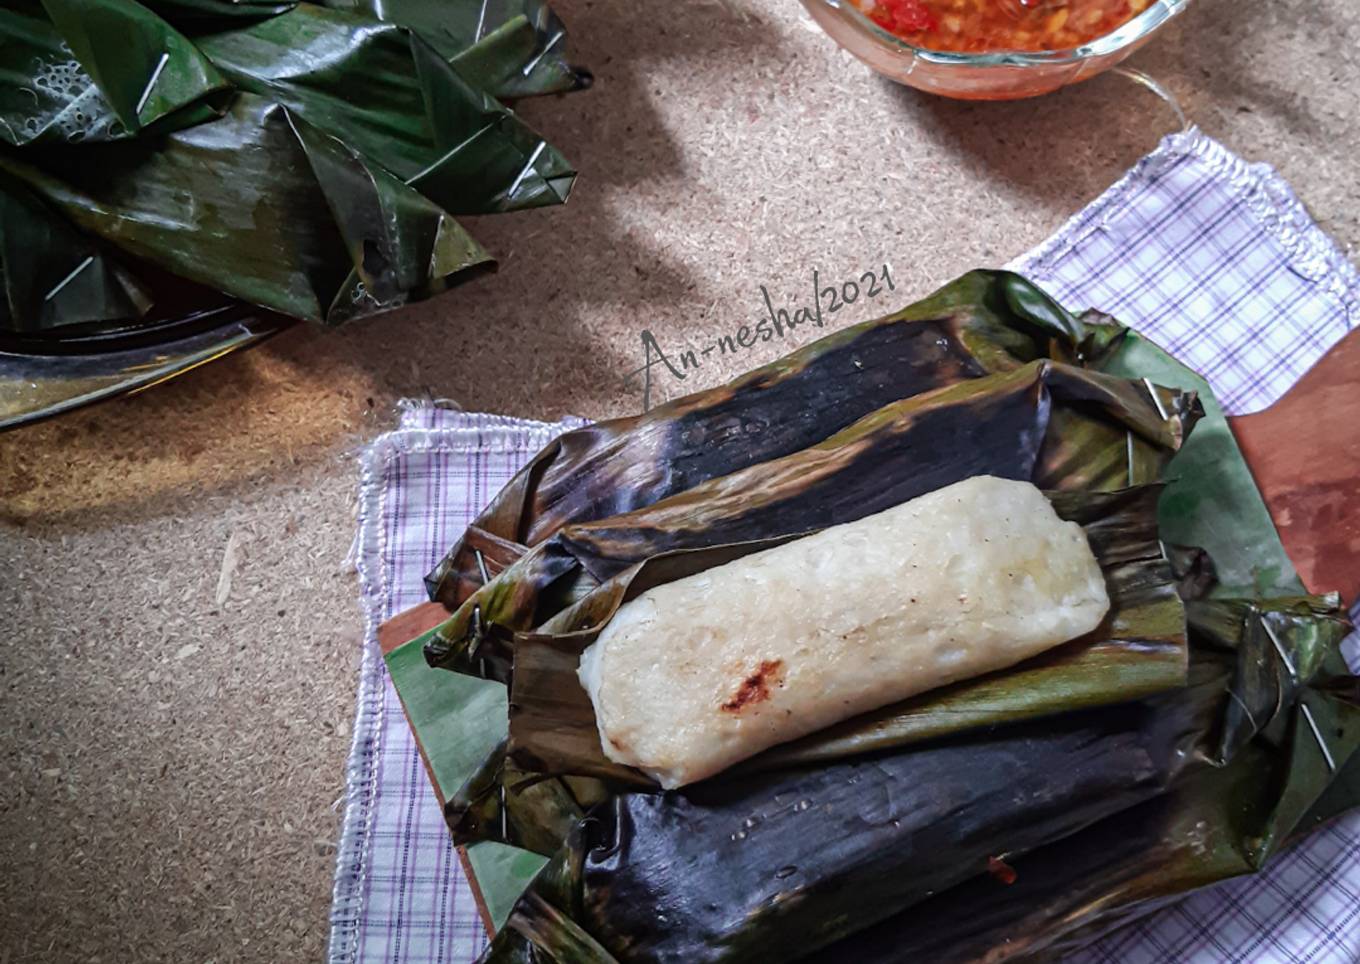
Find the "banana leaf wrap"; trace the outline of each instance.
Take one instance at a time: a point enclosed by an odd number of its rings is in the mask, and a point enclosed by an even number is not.
[[[1184,611],[1174,574],[1159,545],[1156,505],[1162,486],[1152,485],[1110,493],[1072,492],[1050,494],[1059,517],[1081,523],[1105,577],[1112,606],[1101,626],[1087,635],[1006,670],[954,684],[858,717],[758,755],[727,772],[737,774],[830,762],[992,725],[1125,701],[1185,685],[1188,661]],[[612,762],[603,754],[594,709],[577,676],[580,655],[597,637],[622,604],[650,588],[788,540],[779,538],[654,557],[625,571],[536,632],[516,635],[509,712],[509,756],[522,769],[548,774],[598,777],[614,785],[656,789],[655,784],[636,770]]]
[[[1199,416],[1195,396],[1042,360],[893,403],[817,447],[708,483],[629,515],[567,530],[607,533],[590,559],[602,575],[632,566],[543,629],[554,634],[603,624],[623,597],[826,525],[851,520],[962,478],[983,473],[1083,486],[1098,480],[1066,455],[1043,466],[1044,455],[1059,450],[1045,435],[1052,411],[1063,410],[1076,448],[1116,450],[1123,461],[1118,471],[1099,476],[1111,485],[1157,477]],[[1117,607],[1105,631],[1005,674],[923,697],[772,752],[753,766],[851,755],[1006,718],[1031,716],[1123,700],[1184,682],[1183,617],[1157,543],[1155,488],[1102,499],[1091,493],[1060,494],[1065,513],[1085,525],[1104,554]],[[492,686],[499,715],[479,717],[474,741],[480,755],[445,786],[445,814],[457,843],[489,839],[539,849],[545,837],[521,831],[536,820],[560,835],[569,824],[570,806],[540,806],[517,788],[534,784],[524,771],[606,778],[615,786],[652,787],[650,781],[601,757],[592,709],[575,676],[575,659],[593,636],[568,635],[560,642],[539,634],[498,630],[465,638],[457,659],[443,663],[490,680],[509,682],[512,661],[526,660],[533,673],[517,687],[514,707]],[[440,629],[423,640],[427,655],[445,644],[441,637],[485,599],[513,583],[514,575],[547,556],[542,546],[504,572]],[[511,593],[504,612],[529,611],[522,624],[550,619],[554,606]],[[505,756],[513,744],[519,765],[508,766]],[[519,652],[519,641],[530,641],[532,651]],[[507,742],[506,711],[514,738]],[[632,584],[641,563],[643,579]]]
[[[1360,742],[1360,690],[1338,653],[1347,626],[1333,597],[1275,600],[1192,601],[1190,685],[1131,703],[916,745],[859,761],[707,784],[663,795],[622,793],[578,823],[561,851],[540,872],[484,956],[485,962],[736,961],[840,959],[870,962],[1042,960],[1077,947],[1188,890],[1258,868],[1286,841]]]
[[[1105,571],[1113,608],[1098,631],[1007,670],[940,689],[859,717],[766,752],[730,771],[736,775],[844,759],[991,725],[1000,720],[1018,720],[1128,700],[1185,684],[1187,656],[1183,607],[1175,589],[1179,581],[1157,546],[1156,500],[1161,486],[1147,486],[1114,493],[1053,493],[1059,515],[1082,524]],[[785,541],[780,539],[656,557],[621,574],[537,633],[517,637],[513,695],[507,707],[501,688],[484,680],[460,682],[496,702],[475,733],[464,738],[464,751],[483,754],[481,765],[446,799],[445,814],[457,844],[494,840],[550,855],[588,806],[620,788],[656,789],[648,778],[603,756],[592,706],[576,677],[579,656],[622,602],[653,586]],[[508,712],[510,741],[488,736],[503,731]]]
[[[790,357],[797,364],[772,367],[765,388],[743,382],[671,403],[665,425],[629,419],[613,434],[568,433],[511,483],[480,521],[491,521],[495,531],[471,526],[445,574],[459,599],[483,585],[475,548],[496,578],[482,600],[503,608],[515,630],[487,621],[477,605],[463,608],[462,639],[446,625],[395,650],[387,657],[399,693],[419,696],[422,712],[412,716],[457,842],[466,844],[474,865],[482,853],[518,854],[519,870],[476,875],[498,924],[543,858],[497,841],[538,850],[574,832],[590,801],[645,787],[630,771],[597,777],[542,774],[537,760],[510,761],[506,716],[511,712],[506,686],[519,659],[560,654],[525,640],[562,633],[571,617],[608,598],[608,586],[570,555],[571,578],[548,579],[516,598],[508,567],[537,565],[531,551],[569,528],[598,538],[605,574],[618,536],[638,529],[646,546],[658,533],[635,524],[666,499],[724,477],[813,448],[873,412],[859,412],[839,393],[839,380],[855,379],[892,345],[834,341],[834,336]],[[1041,358],[1083,368],[1061,392],[1050,390],[1045,436],[1033,456],[1031,478],[1055,498],[1132,497],[1120,489],[1165,479],[1156,520],[1175,577],[1187,599],[1205,594],[1275,596],[1303,592],[1227,425],[1203,381],[1149,342],[1095,311],[1074,319],[1021,279],[998,272],[974,272],[944,290],[960,305],[982,305],[1002,329],[967,326],[953,343],[978,364],[958,367],[937,383],[923,378],[918,395],[973,381],[1013,387],[1030,376],[1023,368]],[[1124,665],[1039,660],[966,686],[925,695],[915,717],[900,706],[886,710],[887,721],[863,718],[819,734],[825,755],[799,761],[792,744],[714,784],[775,779],[830,758],[836,765],[950,741],[965,742],[1047,712],[1046,723],[1107,700],[1101,688],[1121,673],[1146,671],[1145,682],[1167,667],[1156,658],[1132,652]],[[559,860],[520,904],[510,927],[535,932],[564,959],[609,959],[597,941],[571,919],[571,901],[548,902],[542,895],[563,866]],[[760,430],[743,435],[743,413],[808,425],[818,417],[791,403],[822,391],[840,407],[838,428],[807,430],[803,447],[783,452]],[[612,580],[633,579],[632,565],[646,567],[642,578],[671,579],[752,549],[749,542],[668,552],[663,552],[632,563]],[[907,330],[948,313],[927,303],[852,331],[883,336],[882,326]],[[1360,800],[1360,778],[1335,784],[1319,810],[1340,810]],[[935,445],[917,452],[938,459],[958,458],[958,445]],[[585,699],[573,675],[571,688],[549,685],[541,692]],[[442,673],[421,659],[422,648],[462,673]],[[787,392],[780,410],[764,401],[764,390]],[[681,478],[671,471],[674,453],[690,455]],[[715,518],[740,530],[740,513]],[[1120,693],[1125,701],[1155,690],[1150,687]],[[1228,586],[1214,586],[1214,569],[1224,572]],[[611,512],[633,516],[621,530]],[[859,384],[860,391],[882,391],[877,381]],[[1180,546],[1207,546],[1215,564],[1200,551]],[[823,363],[838,351],[840,368]],[[1156,592],[1167,592],[1165,569]]]
[[[0,17],[0,286],[0,332],[39,341],[128,331],[181,316],[187,292],[203,304],[252,305],[290,316],[336,324],[425,298],[494,267],[494,262],[453,216],[518,210],[565,201],[575,175],[569,163],[499,99],[576,89],[590,80],[562,60],[564,29],[542,0],[243,2],[220,0],[15,0]]]
[[[1156,501],[1162,487],[1153,485],[1111,493],[1052,493],[1059,515],[1082,524],[1106,573],[1113,608],[1099,630],[1008,670],[956,684],[862,716],[769,751],[731,771],[737,774],[846,758],[990,725],[999,720],[1023,719],[1127,700],[1184,684],[1187,660],[1183,609],[1175,588],[1181,581],[1157,547]],[[545,855],[553,852],[588,806],[618,788],[656,789],[653,783],[635,770],[612,763],[602,755],[593,709],[575,674],[579,656],[622,602],[655,585],[697,572],[787,540],[777,539],[657,556],[622,573],[535,633],[517,634],[513,698],[508,703],[503,685],[459,675],[447,680],[443,697],[468,705],[485,705],[470,732],[447,733],[444,739],[458,740],[463,757],[479,761],[445,775],[445,815],[456,843],[464,845],[486,840],[513,844]],[[416,656],[409,643],[403,660]]]
[[[956,382],[1014,369],[1042,357],[1095,365],[1121,337],[1124,329],[1097,315],[1084,324],[1023,277],[1006,271],[976,270],[964,275],[925,298],[893,314],[839,331],[720,387],[675,400],[638,416],[602,422],[562,435],[543,449],[490,503],[426,581],[431,598],[455,609],[482,585],[477,552],[493,576],[566,525],[602,519],[641,508],[696,485],[812,446],[887,404]]]
[[[581,595],[630,566],[659,554],[795,535],[862,518],[957,481],[981,474],[1032,481],[1053,488],[1101,489],[1155,480],[1199,414],[1195,396],[1042,359],[1001,373],[963,381],[893,402],[813,446],[700,484],[641,509],[599,521],[566,526],[527,553],[469,598],[426,644],[430,664],[507,681],[514,633],[540,625]],[[1051,431],[1052,413],[1058,413],[1060,435]]]

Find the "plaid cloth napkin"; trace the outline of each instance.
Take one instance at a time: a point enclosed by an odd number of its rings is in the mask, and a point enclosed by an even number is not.
[[[1287,186],[1266,166],[1247,164],[1196,130],[1173,135],[1048,242],[1012,264],[1073,308],[1097,306],[1144,332],[1207,377],[1228,413],[1255,412],[1271,404],[1360,319],[1360,275],[1312,222]],[[344,829],[338,854],[329,960],[335,964],[471,961],[486,946],[486,936],[375,642],[378,623],[425,599],[421,578],[500,487],[549,440],[582,421],[551,424],[406,405],[399,429],[376,440],[363,455],[357,560],[367,625]],[[1068,964],[1287,964],[1360,961],[1360,812],[1334,822],[1278,858],[1267,873],[1224,884],[1169,908],[1072,959]]]

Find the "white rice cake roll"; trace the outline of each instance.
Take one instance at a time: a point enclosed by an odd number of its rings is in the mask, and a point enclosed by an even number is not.
[[[1110,607],[1104,577],[1080,526],[1060,519],[1042,492],[1031,484],[980,475],[883,511],[649,590],[622,606],[582,657],[578,674],[594,705],[603,751],[610,760],[639,768],[667,789],[701,780],[767,748],[937,687],[1010,666],[1096,628]]]

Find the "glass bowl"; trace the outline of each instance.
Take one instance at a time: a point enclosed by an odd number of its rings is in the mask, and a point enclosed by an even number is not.
[[[1086,44],[1065,50],[1026,52],[962,53],[935,51],[913,46],[879,27],[848,0],[800,0],[812,17],[838,44],[884,76],[926,92],[962,99],[991,100],[1016,99],[1040,95],[1100,74],[1136,51],[1189,4],[1190,0],[1160,0],[1116,30]]]

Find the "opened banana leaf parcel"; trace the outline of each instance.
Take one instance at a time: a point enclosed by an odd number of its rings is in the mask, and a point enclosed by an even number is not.
[[[1335,597],[1305,597],[1225,425],[1203,384],[1147,342],[1097,312],[1074,317],[1017,275],[974,271],[909,309],[838,333],[729,385],[629,418],[562,435],[496,498],[430,579],[433,594],[458,609],[445,625],[388,657],[402,700],[438,694],[441,676],[458,699],[424,699],[417,721],[467,719],[457,765],[424,738],[456,841],[524,846],[549,858],[516,902],[486,956],[491,960],[768,960],[841,953],[867,960],[1037,960],[1080,945],[1187,890],[1259,868],[1294,831],[1354,803],[1354,782],[1338,779],[1360,737],[1360,692],[1336,649],[1347,628]],[[412,646],[441,670],[417,667]]]

